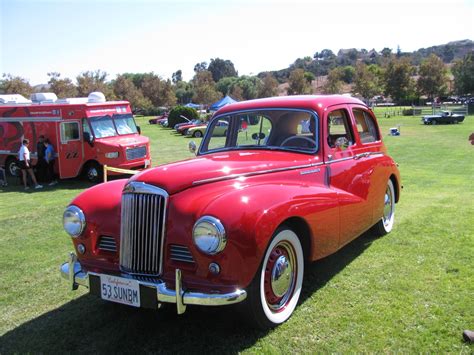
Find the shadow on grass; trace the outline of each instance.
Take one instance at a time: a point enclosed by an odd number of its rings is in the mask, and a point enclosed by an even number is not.
[[[177,316],[174,305],[169,305],[159,311],[140,309],[104,302],[93,296],[85,295],[23,324],[12,330],[0,338],[0,353],[25,352],[51,353],[60,352],[138,352],[231,353],[237,353],[253,346],[258,340],[266,335],[267,331],[255,330],[244,323],[238,312],[241,308],[236,306],[218,307],[189,307],[184,315]],[[307,269],[301,302],[322,287],[369,246],[373,239],[366,233],[335,254],[310,265]]]

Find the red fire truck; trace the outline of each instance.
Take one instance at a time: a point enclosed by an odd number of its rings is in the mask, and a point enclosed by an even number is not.
[[[51,140],[57,155],[57,162],[54,167],[60,178],[74,178],[82,173],[89,181],[100,181],[103,165],[127,169],[141,169],[151,166],[149,139],[140,134],[140,128],[136,125],[128,101],[107,101],[101,92],[93,92],[86,98],[57,99],[54,93],[41,93],[32,95],[32,102],[19,95],[0,95],[0,166],[5,166],[8,173],[14,176],[18,175],[18,152],[24,138],[29,139],[33,166],[37,157],[36,147],[39,136],[43,135]]]

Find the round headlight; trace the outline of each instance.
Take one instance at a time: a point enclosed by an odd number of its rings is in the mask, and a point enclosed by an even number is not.
[[[72,205],[67,207],[63,215],[63,226],[65,230],[70,236],[74,238],[79,236],[83,231],[86,225],[85,216],[81,209],[76,206]]]
[[[193,228],[193,238],[194,242],[198,249],[207,254],[212,255],[216,254],[220,252],[225,248],[227,241],[224,227],[221,222],[217,219],[213,217],[209,216],[204,216],[199,219],[195,224]]]

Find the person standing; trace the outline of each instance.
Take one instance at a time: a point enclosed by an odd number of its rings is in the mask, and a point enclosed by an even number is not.
[[[29,141],[28,139],[24,139],[21,147],[19,151],[19,165],[22,172],[22,176],[25,190],[29,189],[27,181],[27,172],[31,176],[32,180],[35,185],[35,189],[40,189],[44,187],[38,183],[34,174],[33,171],[30,160],[30,152],[28,148]]]
[[[40,181],[44,181],[46,177],[47,171],[47,165],[45,161],[45,153],[46,147],[44,143],[45,139],[44,135],[40,135],[38,138],[37,147],[36,145],[37,158],[36,171],[37,179]]]
[[[44,158],[44,159],[46,163],[46,181],[49,182],[49,186],[53,186],[53,185],[57,184],[57,182],[54,177],[54,173],[55,153],[54,148],[49,139],[47,138],[44,142],[45,149]]]

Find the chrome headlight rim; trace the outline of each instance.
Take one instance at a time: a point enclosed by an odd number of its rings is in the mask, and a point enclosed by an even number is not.
[[[85,214],[84,213],[80,208],[74,205],[69,205],[66,209],[63,214],[63,227],[65,230],[72,238],[76,238],[80,236],[83,232],[86,226]],[[73,233],[69,230],[66,227],[66,218],[70,218],[72,216],[67,216],[68,213],[71,213],[72,215],[77,217],[79,226],[79,230],[78,231]]]
[[[194,244],[198,249],[200,251],[208,255],[215,255],[221,252],[225,249],[227,243],[227,239],[225,229],[223,225],[218,218],[211,216],[206,215],[198,219],[195,223],[192,231]],[[196,231],[199,226],[200,228],[202,224],[208,224],[214,228],[216,238],[218,238],[217,246],[210,250],[204,246],[203,247],[202,241],[199,241],[199,236],[196,235]]]

